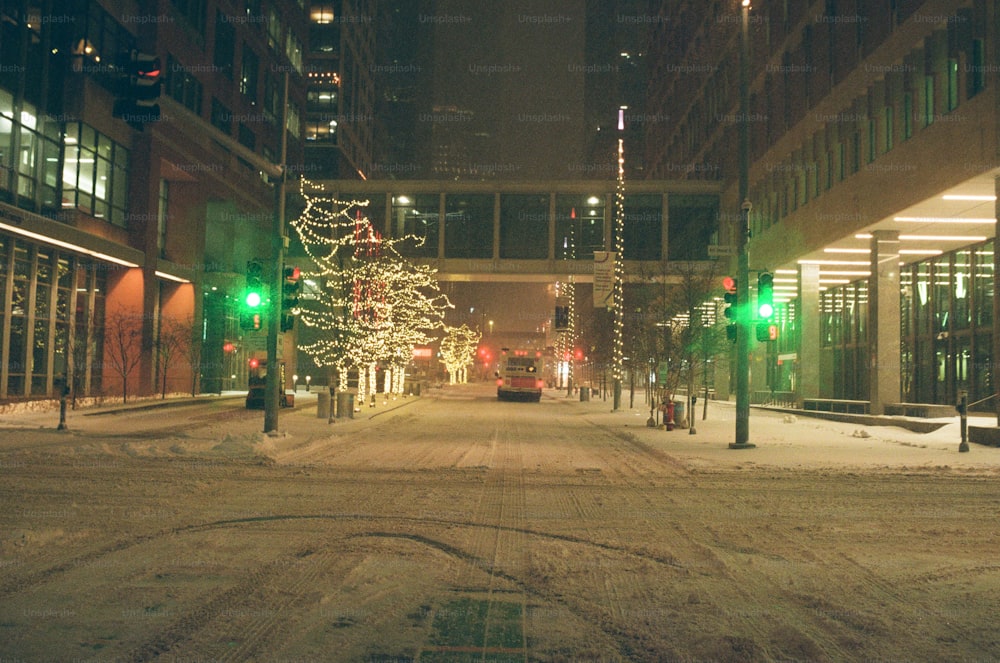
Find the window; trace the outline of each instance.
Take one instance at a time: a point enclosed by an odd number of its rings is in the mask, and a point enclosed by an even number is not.
[[[500,258],[511,259],[544,259],[548,258],[549,196],[537,194],[502,194],[500,201]]]
[[[402,255],[416,257],[436,257],[438,253],[439,221],[439,196],[435,194],[398,194],[393,196],[392,201],[390,231],[393,238],[412,236],[415,241],[402,243],[399,248]]]
[[[104,219],[117,226],[126,227],[127,187],[129,159],[128,150],[84,123],[69,123],[66,127],[64,142],[63,188],[63,208],[73,208],[96,217]]]
[[[446,196],[445,240],[445,258],[493,258],[493,220],[494,194],[453,194]]]
[[[212,125],[227,135],[229,135],[231,131],[232,112],[217,99],[213,98],[212,102],[211,121]]]
[[[179,14],[185,18],[190,26],[200,35],[204,36],[206,11],[205,0],[171,0],[177,9]]]
[[[708,258],[708,247],[714,234],[719,228],[719,197],[714,195],[692,194],[671,194],[668,198],[668,237],[669,243],[668,260],[703,260]]]
[[[161,178],[159,189],[157,215],[158,232],[157,233],[157,246],[160,256],[166,258],[166,246],[168,222],[169,192],[169,181]]]
[[[969,99],[985,89],[985,73],[986,69],[984,51],[984,41],[981,39],[974,39],[971,43],[969,49],[967,70],[967,96]]]
[[[912,137],[913,127],[913,96],[911,92],[905,92],[903,99],[903,139],[906,140]]]
[[[233,69],[233,63],[235,55],[235,32],[230,18],[219,10],[216,11],[214,64],[218,71],[231,80],[234,74]]]
[[[203,87],[200,81],[187,71],[186,67],[175,60],[172,56],[167,56],[168,64],[166,82],[166,92],[171,97],[199,116],[202,109]]]
[[[951,111],[957,108],[959,102],[958,93],[958,86],[959,80],[958,69],[959,65],[957,59],[952,58],[947,61],[947,110]]]
[[[894,109],[891,105],[884,108],[883,122],[884,140],[884,152],[890,151],[893,147],[894,117]]]
[[[259,57],[246,42],[243,46],[242,63],[242,67],[240,81],[240,90],[245,96],[249,97],[252,103],[256,103],[257,95],[259,68]]]
[[[301,41],[289,30],[286,36],[285,51],[290,64],[295,71],[301,74],[303,63],[303,47]]]
[[[637,195],[626,195],[624,203],[624,229],[623,233],[624,249],[624,259],[629,260],[659,260],[662,256],[662,214],[663,200],[661,194],[639,194]]]
[[[593,260],[594,251],[604,251],[605,215],[605,195],[580,196],[570,195],[556,195],[556,220],[555,257],[559,259],[582,260]]]
[[[239,125],[238,134],[238,139],[239,143],[252,150],[255,148],[256,140],[256,135],[248,126],[241,122]]]
[[[283,31],[283,27],[280,16],[276,8],[272,7],[268,11],[267,33],[268,37],[268,46],[273,50],[280,52],[282,42],[281,37]]]
[[[932,124],[934,120],[934,78],[931,74],[924,77],[924,106],[923,111],[924,127],[928,126]]]

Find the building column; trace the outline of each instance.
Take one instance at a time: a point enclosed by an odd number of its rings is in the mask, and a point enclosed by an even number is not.
[[[797,374],[796,397],[800,408],[803,404],[803,399],[820,397],[821,364],[820,351],[820,319],[821,315],[819,291],[819,264],[800,264],[798,278],[799,305],[796,312],[799,319],[800,336],[797,351]]]
[[[875,230],[871,240],[871,273],[868,290],[868,311],[869,385],[870,413],[876,415],[884,414],[885,405],[900,402],[900,375],[901,365],[900,342],[900,280],[899,257],[899,232],[892,230]]]

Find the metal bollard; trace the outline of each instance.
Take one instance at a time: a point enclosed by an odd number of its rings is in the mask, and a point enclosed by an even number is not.
[[[968,442],[967,414],[968,404],[968,392],[965,390],[960,390],[959,401],[955,408],[959,412],[960,418],[960,422],[961,442],[959,448],[959,452],[967,452],[970,450]]]

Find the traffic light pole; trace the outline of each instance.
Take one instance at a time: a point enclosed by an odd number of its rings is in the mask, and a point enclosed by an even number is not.
[[[275,210],[273,219],[272,242],[273,261],[270,282],[270,299],[267,310],[267,369],[265,387],[264,433],[276,433],[278,429],[279,396],[284,391],[278,359],[278,336],[281,323],[281,307],[284,276],[283,272],[285,243],[284,226],[287,143],[288,74],[287,70],[284,77],[283,106],[281,125],[280,170],[275,182]]]
[[[747,449],[756,446],[749,443],[749,406],[750,402],[749,385],[749,357],[751,346],[752,308],[750,304],[748,243],[749,235],[749,217],[751,206],[748,196],[749,162],[749,39],[748,35],[749,13],[749,0],[742,0],[742,18],[741,25],[739,90],[740,94],[739,140],[739,197],[741,204],[737,233],[738,263],[737,268],[736,353],[736,408],[735,441],[728,446],[732,449]]]

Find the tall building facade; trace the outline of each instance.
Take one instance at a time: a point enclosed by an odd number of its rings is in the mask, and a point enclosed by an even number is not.
[[[256,342],[237,327],[235,305],[248,259],[268,256],[284,121],[288,165],[302,164],[306,99],[304,61],[308,22],[304,0],[3,0],[0,4],[0,380],[0,400],[57,396],[67,383],[78,398],[219,390],[235,387],[246,374],[243,359]],[[133,50],[159,58],[162,84],[159,121],[141,124],[114,113],[124,61]]]
[[[993,409],[1000,345],[995,277],[998,177],[1000,173],[998,7],[986,0],[862,2],[858,0],[807,2],[758,0],[743,14],[738,0],[661,2],[650,43],[650,107],[674,120],[652,128],[645,141],[648,177],[720,180],[723,184],[722,244],[736,246],[739,214],[739,128],[744,122],[749,130],[750,269],[773,272],[779,296],[779,341],[755,345],[751,367],[754,389],[761,394],[781,393],[801,403],[811,399],[861,400],[874,413],[899,411],[899,403],[954,404],[961,393]],[[740,62],[745,51],[749,79],[746,112],[741,112]]]
[[[374,159],[375,146],[375,46],[379,16],[375,0],[328,0],[309,2],[309,28],[306,58],[307,93],[305,141],[305,175],[312,179],[334,178],[355,179],[369,179],[377,168]]]

